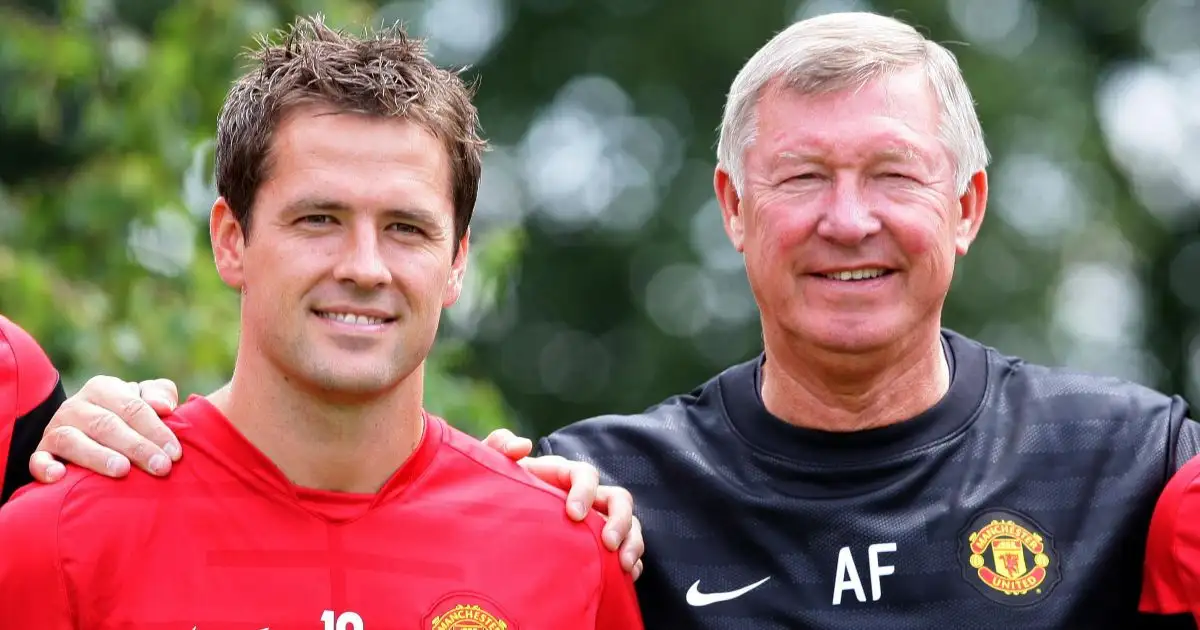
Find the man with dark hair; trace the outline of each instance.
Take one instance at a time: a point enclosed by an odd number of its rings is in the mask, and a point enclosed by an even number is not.
[[[6,627],[46,630],[170,627],[373,628],[588,628],[622,630],[642,628],[631,579],[599,539],[604,521],[596,514],[574,524],[562,513],[562,495],[507,459],[423,410],[423,366],[434,340],[441,311],[457,300],[468,257],[468,227],[476,197],[484,141],[478,136],[476,110],[460,77],[430,63],[422,45],[397,28],[357,39],[307,19],[298,21],[281,44],[264,43],[253,70],[235,82],[218,120],[218,198],[212,209],[210,233],[218,274],[241,295],[240,342],[230,385],[207,397],[193,397],[166,420],[188,453],[166,480],[140,475],[123,482],[71,467],[60,483],[21,490],[0,514],[0,617]]]

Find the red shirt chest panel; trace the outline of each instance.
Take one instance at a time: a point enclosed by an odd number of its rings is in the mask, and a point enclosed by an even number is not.
[[[83,627],[109,630],[209,629],[452,630],[532,630],[588,627],[595,617],[602,572],[596,539],[588,525],[567,522],[559,498],[548,496],[555,508],[522,507],[520,486],[502,484],[485,495],[457,485],[423,486],[420,492],[377,507],[352,522],[329,522],[282,498],[247,494],[235,480],[177,480],[167,492],[149,492],[97,497],[77,504],[89,518],[63,520],[61,535],[65,541],[94,539],[96,522],[124,523],[105,533],[102,547],[65,545],[63,565]],[[142,485],[153,491],[153,479]]]

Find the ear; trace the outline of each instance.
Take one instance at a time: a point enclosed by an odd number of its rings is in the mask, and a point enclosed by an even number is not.
[[[978,234],[985,214],[988,196],[988,184],[986,172],[982,170],[973,175],[969,181],[965,193],[960,197],[959,202],[960,213],[955,238],[957,255],[965,255]]]
[[[722,211],[724,226],[728,236],[735,248],[739,253],[743,252],[744,242],[744,221],[740,197],[733,179],[719,164],[714,173],[714,190]]]
[[[464,278],[467,268],[469,249],[470,231],[469,227],[459,242],[457,254],[452,262],[451,269],[443,295],[443,308],[448,308],[456,303],[461,294]]]
[[[219,276],[229,286],[240,291],[244,286],[243,258],[246,241],[242,227],[236,219],[231,208],[223,197],[219,197],[214,203],[210,216],[210,238],[213,250],[215,263]]]

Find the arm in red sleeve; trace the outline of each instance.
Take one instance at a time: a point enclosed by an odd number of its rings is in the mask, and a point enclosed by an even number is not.
[[[0,505],[8,500],[18,488],[32,481],[28,468],[28,461],[55,412],[66,398],[57,372],[46,353],[28,333],[6,318],[0,315]]]

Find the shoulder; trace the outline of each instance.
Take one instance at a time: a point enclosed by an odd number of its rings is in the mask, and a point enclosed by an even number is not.
[[[10,319],[0,315],[0,343],[7,344],[7,351],[17,355],[35,357],[40,360],[48,361],[44,352],[30,334]]]
[[[1188,581],[1185,576],[1194,576],[1200,568],[1200,547],[1196,536],[1200,521],[1200,458],[1193,458],[1172,476],[1158,500],[1153,513],[1146,550],[1141,607],[1144,612],[1168,614],[1187,612],[1190,593],[1195,591],[1195,584]]]
[[[0,518],[30,518],[34,515],[56,514],[59,529],[65,532],[87,532],[78,540],[101,541],[98,531],[115,532],[137,528],[142,519],[129,520],[129,515],[139,510],[139,503],[149,505],[173,494],[173,488],[190,483],[198,474],[197,467],[205,467],[208,458],[202,449],[194,448],[198,444],[188,440],[188,429],[192,427],[186,405],[181,405],[174,414],[162,420],[180,438],[188,455],[174,465],[171,476],[157,477],[135,470],[123,478],[113,479],[67,462],[65,478],[52,484],[32,483],[21,488],[0,511]],[[77,539],[72,536],[66,536],[73,544]]]
[[[45,400],[51,393],[58,382],[58,374],[47,354],[32,336],[22,328],[7,318],[0,316],[0,385],[7,384],[16,388],[13,397],[16,402],[17,416],[21,416]]]
[[[575,558],[577,562],[594,563],[610,553],[603,546],[601,537],[605,520],[593,510],[580,522],[573,521],[566,515],[566,492],[542,481],[502,454],[438,419],[444,426],[443,454],[438,456],[441,461],[437,467],[448,482],[432,481],[448,493],[447,501],[454,503],[460,514],[475,514],[494,519],[508,531],[525,528],[524,533],[543,541],[542,545],[554,545],[555,555],[563,560]]]
[[[538,441],[537,454],[550,454],[590,464],[600,472],[602,483],[624,487],[643,497],[664,485],[665,478],[685,469],[705,475],[713,462],[726,459],[730,442],[738,439],[728,418],[727,409],[739,395],[735,390],[753,380],[758,358],[730,367],[687,392],[669,397],[639,413],[601,415],[565,426]]]
[[[1187,413],[1187,406],[1181,397],[1168,395],[1141,384],[1115,377],[1090,373],[1076,369],[1035,364],[959,335],[948,333],[954,348],[975,347],[986,355],[989,395],[1002,408],[1017,412],[1027,411],[1044,412],[1064,418],[1089,418],[1093,420],[1181,420]]]
[[[542,454],[556,454],[570,459],[595,463],[608,457],[626,455],[644,451],[653,452],[692,445],[697,437],[695,430],[724,426],[723,389],[730,387],[734,378],[745,378],[745,373],[753,371],[757,359],[728,368],[687,392],[671,396],[639,413],[602,415],[576,422],[559,429],[538,442]]]
[[[62,526],[74,488],[89,474],[72,468],[65,479],[51,485],[32,485],[21,490],[0,511],[0,603],[0,616],[20,627],[68,627],[73,605],[68,589],[70,580],[67,569],[70,553],[63,548],[89,542],[85,537],[63,535]]]
[[[16,560],[18,555],[35,556],[43,555],[46,559],[58,557],[61,522],[70,505],[77,487],[91,476],[91,472],[69,465],[66,477],[53,484],[32,484],[21,489],[0,510],[0,554],[11,560]]]
[[[499,510],[505,506],[527,514],[531,511],[561,518],[565,521],[566,492],[542,481],[505,456],[472,437],[452,427],[439,418],[434,419],[443,424],[444,444],[451,457],[442,456],[441,466],[451,466],[463,474],[455,477],[461,481],[470,480],[458,490],[460,497],[469,497],[494,504]],[[595,519],[594,524],[603,525],[599,515],[591,514]]]
[[[149,499],[157,495],[159,487],[164,490],[174,476],[159,478],[135,472],[122,479],[113,479],[68,463],[66,478],[52,484],[31,484],[22,488],[0,511],[0,519],[15,518],[49,518],[52,513],[61,527],[87,528],[107,522],[116,515],[128,516],[130,508],[126,499],[136,496]]]
[[[1152,502],[1174,470],[1200,448],[1200,425],[1189,419],[1189,407],[1182,397],[1169,395],[1126,379],[1090,373],[1076,369],[1035,364],[957,335],[947,334],[957,354],[960,348],[981,353],[986,364],[985,391],[981,420],[972,426],[976,434],[1002,440],[1017,440],[1025,453],[1050,453],[1093,464],[1123,483],[1139,486],[1137,492]],[[1151,505],[1143,505],[1148,515]]]
[[[1200,458],[1193,458],[1172,476],[1158,500],[1155,508],[1151,539],[1159,541],[1172,541],[1177,535],[1180,524],[1198,523],[1197,528],[1200,529],[1200,478]]]
[[[191,451],[166,478],[158,478],[135,470],[123,479],[114,479],[68,464],[66,478],[53,484],[31,484],[22,488],[0,510],[0,556],[14,549],[42,558],[30,560],[26,567],[49,570],[47,563],[61,564],[54,571],[70,582],[91,583],[98,579],[104,582],[106,572],[113,572],[127,559],[132,559],[156,530],[162,527],[162,511],[176,508],[163,505],[187,483],[185,469],[197,459],[197,454]]]

